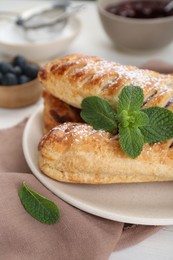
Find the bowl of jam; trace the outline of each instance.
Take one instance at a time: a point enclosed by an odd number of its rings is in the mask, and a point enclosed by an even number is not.
[[[134,50],[150,50],[162,48],[170,44],[173,40],[173,6],[167,5],[171,2],[167,0],[97,0],[98,11],[103,28],[108,36],[113,42],[116,46]]]

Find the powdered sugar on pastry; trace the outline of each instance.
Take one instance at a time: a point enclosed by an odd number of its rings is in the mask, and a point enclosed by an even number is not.
[[[79,123],[79,110],[75,111],[74,108],[81,108],[81,102],[85,97],[95,95],[104,98],[116,107],[119,94],[124,86],[129,85],[139,86],[143,89],[145,100],[143,106],[146,107],[157,106],[166,107],[173,111],[173,76],[169,75],[163,75],[153,71],[145,70],[141,70],[134,66],[127,66],[112,62],[109,62],[94,56],[80,55],[76,54],[63,57],[55,61],[50,62],[40,71],[39,78],[48,94],[46,95],[45,104],[51,112],[51,100],[54,100],[53,110],[57,104],[57,111],[61,109],[60,117],[67,116],[77,123],[64,123],[54,128],[42,137],[39,146],[39,167],[45,174],[59,181],[78,183],[103,184],[107,183],[136,182],[167,181],[173,180],[173,140],[150,145],[145,143],[141,155],[134,159],[131,159],[124,154],[119,143],[118,136],[112,136],[111,134],[101,130],[97,131],[90,126],[86,124]]]
[[[114,62],[109,62],[103,59],[94,56],[80,55],[70,55],[59,59],[60,60],[53,61],[48,64],[40,71],[39,76],[40,81],[43,83],[45,89],[54,96],[75,107],[80,108],[82,100],[87,96],[96,95],[108,100],[115,108],[117,103],[119,93],[125,85],[133,85],[140,86],[144,92],[145,100],[152,96],[152,98],[144,106],[152,106],[156,105],[163,106],[173,97],[173,75],[163,75],[153,71],[139,69],[134,66],[121,65]]]

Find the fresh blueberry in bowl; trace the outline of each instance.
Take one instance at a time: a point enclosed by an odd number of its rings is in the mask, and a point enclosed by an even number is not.
[[[18,76],[22,74],[22,68],[16,65],[16,66],[13,67],[13,70],[14,74]]]
[[[0,85],[2,85],[2,80],[3,76],[1,72],[0,73]]]
[[[27,61],[25,57],[20,55],[16,55],[18,56],[15,56],[12,62],[13,65],[15,66],[24,67],[26,65]]]
[[[26,76],[27,75],[29,78],[33,79],[37,77],[38,71],[38,67],[36,65],[32,64],[26,64],[24,68],[24,72]]]
[[[23,55],[17,55],[9,61],[0,61],[0,108],[20,108],[25,107],[34,103],[41,97],[42,93],[42,88],[37,79],[37,76],[40,66],[36,63],[26,59]]]
[[[11,64],[4,61],[0,62],[0,72],[3,74],[10,73],[8,72],[13,72],[13,66]]]
[[[19,82],[18,80],[19,84],[24,84],[32,80],[26,75],[20,75],[19,78]]]
[[[20,55],[16,55],[11,61],[11,62],[4,61],[0,62],[0,74],[1,72],[0,81],[0,85],[7,86],[11,86],[24,84],[33,80],[37,78],[38,73],[39,69],[39,66],[27,60],[24,56]]]
[[[10,72],[9,72],[4,75],[3,76],[1,81],[3,85],[8,86],[17,85],[18,83],[18,81],[16,75]]]

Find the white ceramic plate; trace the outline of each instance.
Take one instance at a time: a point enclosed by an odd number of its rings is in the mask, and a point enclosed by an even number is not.
[[[76,37],[80,31],[81,24],[79,19],[75,18],[76,17],[71,17],[68,21],[67,25],[65,27],[61,32],[57,33],[56,31],[52,32],[51,37],[45,38],[46,39],[41,38],[42,31],[39,36],[38,32],[34,33],[38,37],[36,41],[29,40],[28,34],[24,33],[22,29],[14,24],[13,22],[4,20],[0,20],[0,50],[4,53],[8,55],[13,56],[20,54],[31,60],[46,60],[59,54],[66,50],[67,48],[72,42]],[[33,32],[31,32],[33,36]]]
[[[26,160],[34,175],[50,190],[55,194],[70,204],[84,211],[104,218],[129,223],[155,225],[173,225],[173,182],[133,184],[122,184],[94,185],[72,184],[63,183],[53,180],[41,173],[38,166],[38,154],[37,149],[39,141],[42,135],[42,108],[30,117],[26,125],[23,138],[23,148]]]

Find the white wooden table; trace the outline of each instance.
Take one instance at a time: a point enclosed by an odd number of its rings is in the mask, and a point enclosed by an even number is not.
[[[82,29],[80,34],[77,38],[62,55],[73,53],[81,53],[99,56],[111,61],[115,61],[120,63],[140,66],[143,63],[153,59],[160,59],[169,62],[173,61],[172,57],[173,55],[173,43],[167,47],[161,50],[153,52],[137,53],[123,52],[123,50],[117,50],[112,44],[104,32],[99,19],[95,2],[90,2],[88,1],[84,10],[78,15],[82,24]],[[130,248],[112,254],[109,260],[173,260],[173,226],[166,226],[160,231],[139,244]],[[21,121],[21,120],[34,112],[37,107],[41,105],[42,99],[35,104],[26,108],[18,109],[0,109],[0,128],[10,127]],[[7,9],[5,10],[21,11],[31,6],[43,4],[41,0],[30,1],[18,0],[19,1],[11,0],[12,1],[7,0],[5,1],[1,1],[0,10]],[[47,1],[43,1],[44,4]]]

